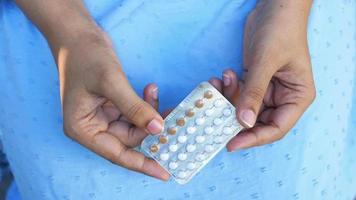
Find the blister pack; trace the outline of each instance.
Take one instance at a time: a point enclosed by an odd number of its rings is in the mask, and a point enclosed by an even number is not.
[[[188,95],[164,120],[164,128],[163,132],[157,135],[150,135],[144,139],[141,145],[141,149],[143,150],[161,165],[165,169],[169,172],[174,179],[180,184],[185,184],[209,162],[226,144],[229,140],[241,131],[243,127],[237,122],[235,111],[235,107],[217,90],[209,82],[203,82]]]

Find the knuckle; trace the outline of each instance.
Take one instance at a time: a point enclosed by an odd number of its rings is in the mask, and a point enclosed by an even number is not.
[[[133,103],[129,108],[126,114],[128,118],[129,119],[134,122],[137,122],[140,116],[144,116],[143,115],[145,111],[145,106],[143,102],[139,101],[134,103]]]
[[[77,128],[75,124],[67,121],[66,120],[63,124],[64,134],[68,137],[74,139],[76,134],[77,134]]]
[[[255,102],[262,102],[262,101],[264,97],[264,90],[258,87],[253,87],[251,88],[250,88],[245,91],[245,95],[250,99]]]
[[[315,86],[313,86],[310,92],[310,99],[309,100],[311,104],[316,98],[316,94],[317,96]]]

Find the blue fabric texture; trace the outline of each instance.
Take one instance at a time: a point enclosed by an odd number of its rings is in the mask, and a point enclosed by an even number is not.
[[[187,199],[293,199],[352,200],[356,193],[356,104],[356,0],[331,1],[315,0],[309,22],[308,36],[317,90],[317,99],[285,138],[272,144],[231,153],[222,150],[188,185],[179,185],[173,181],[165,183],[112,164],[69,139],[63,134],[57,70],[50,51],[44,38],[12,1],[0,0],[0,121],[1,139],[22,199],[75,199],[155,199],[164,200]],[[135,89],[140,95],[146,83],[156,82],[160,89],[161,109],[175,106],[200,82],[208,79],[212,76],[220,76],[223,68],[232,67],[241,75],[242,63],[242,40],[244,23],[248,14],[255,5],[256,1],[246,0],[153,1],[135,0],[122,1],[105,0],[99,1],[87,0],[86,4],[92,15],[111,37],[126,73]]]

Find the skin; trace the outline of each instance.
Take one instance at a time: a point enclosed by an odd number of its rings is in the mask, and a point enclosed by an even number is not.
[[[162,116],[157,112],[158,102],[158,87],[154,84],[148,84],[144,90],[144,99],[139,98],[128,82],[108,37],[95,23],[87,11],[81,0],[65,0],[57,1],[35,0],[15,0],[24,12],[37,26],[47,40],[57,64],[59,74],[65,134],[92,151],[116,164],[148,175],[163,180],[168,180],[169,174],[155,162],[134,150],[148,134],[154,134],[161,132],[163,121]],[[260,1],[251,13],[246,23],[244,43],[244,61],[245,71],[241,81],[232,70],[224,71],[222,78],[213,78],[209,81],[224,94],[237,108],[237,118],[247,128],[228,143],[227,147],[229,151],[270,143],[283,137],[293,126],[315,97],[315,92],[306,37],[306,27],[311,1],[279,0]],[[169,110],[162,115],[168,115]]]

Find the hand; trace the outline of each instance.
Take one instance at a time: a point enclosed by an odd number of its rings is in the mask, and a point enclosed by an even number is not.
[[[231,70],[226,70],[223,74],[222,81],[214,78],[210,81],[219,86],[224,94],[237,108],[237,119],[247,128],[231,140],[227,145],[229,151],[241,148],[246,148],[266,144],[281,139],[294,125],[315,98],[315,91],[307,43],[306,28],[306,24],[308,13],[307,5],[301,5],[294,1],[261,1],[251,13],[246,23],[244,41],[244,64],[245,68],[243,77],[243,81],[239,84],[235,73]],[[301,6],[306,6],[302,10]]]
[[[82,34],[80,38],[73,39],[69,42],[58,41],[52,44],[52,48],[57,58],[59,71],[64,120],[64,129],[66,134],[70,137],[86,147],[114,163],[126,168],[140,172],[164,180],[169,179],[169,174],[153,160],[146,157],[141,153],[137,152],[133,148],[139,145],[144,138],[150,133],[160,133],[163,127],[163,118],[156,112],[157,105],[157,86],[151,84],[146,87],[144,91],[144,101],[135,94],[122,71],[118,60],[106,35],[99,30],[95,30]]]

